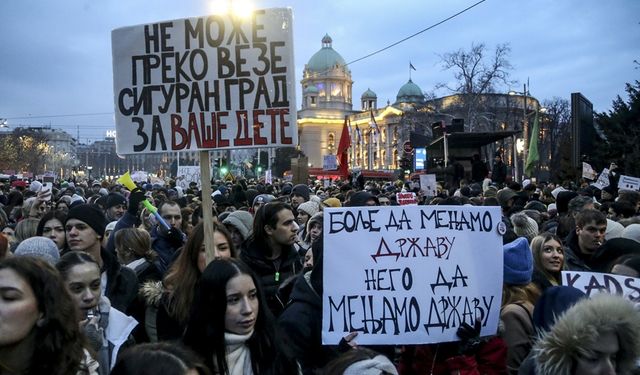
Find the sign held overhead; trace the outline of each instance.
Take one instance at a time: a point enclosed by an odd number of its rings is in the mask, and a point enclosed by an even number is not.
[[[250,18],[244,19],[231,15],[214,15],[203,17],[182,19],[121,28],[112,31],[112,43],[117,153],[130,154],[293,145],[297,144],[297,136],[292,27],[292,14],[290,9],[255,10]]]

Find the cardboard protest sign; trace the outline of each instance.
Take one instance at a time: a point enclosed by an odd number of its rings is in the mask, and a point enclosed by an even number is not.
[[[640,190],[640,178],[622,175],[621,175],[619,180],[618,187],[619,189],[634,190]]]
[[[415,344],[457,341],[456,331],[462,322],[472,324],[478,317],[482,322],[482,335],[495,334],[498,325],[502,286],[503,262],[501,233],[506,229],[501,220],[499,207],[433,206],[400,206],[372,207],[325,208],[323,265],[324,269],[322,340],[324,344],[337,344],[343,336],[353,331],[358,331],[358,344]]]
[[[177,172],[176,176],[181,179],[182,182],[188,186],[192,182],[196,182],[199,188],[201,183],[201,177],[200,166],[193,166],[179,165],[177,168]]]
[[[396,193],[396,200],[399,206],[400,205],[417,205],[417,203],[415,193],[411,192],[407,192],[401,193],[403,192],[399,193]]]
[[[292,14],[290,9],[256,10],[249,19],[242,19],[232,15],[212,15],[204,17],[182,19],[121,28],[112,31],[112,44],[117,153],[122,154],[231,149],[272,146],[292,146],[297,144],[294,65],[292,30]]]
[[[434,197],[437,195],[436,176],[435,174],[425,174],[420,176],[420,188],[424,195],[428,197]]]
[[[596,182],[592,183],[591,185],[596,187],[601,190],[610,185],[609,176],[609,170],[608,168],[604,168],[600,174]]]
[[[596,179],[597,174],[591,165],[585,162],[582,162],[582,177],[587,179],[594,180]]]
[[[621,295],[635,303],[640,303],[640,279],[631,277],[605,273],[586,272],[578,271],[562,271],[562,285],[573,287],[582,291],[589,297],[598,293],[608,293]]]

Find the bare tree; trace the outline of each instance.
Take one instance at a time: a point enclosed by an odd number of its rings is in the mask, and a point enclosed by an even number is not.
[[[558,175],[559,171],[555,170],[560,166],[561,153],[562,140],[569,137],[571,114],[569,102],[566,98],[554,97],[551,99],[547,99],[543,100],[542,106],[545,110],[541,117],[540,126],[539,142],[540,148],[540,159],[542,166],[547,165],[552,176]]]
[[[509,54],[511,50],[509,44],[498,44],[493,52],[488,51],[484,43],[477,44],[473,43],[469,51],[461,49],[457,51],[440,55],[443,70],[454,70],[455,86],[440,83],[436,88],[444,88],[454,93],[461,94],[461,103],[466,113],[467,124],[468,130],[473,131],[480,127],[479,113],[483,111],[482,104],[482,94],[495,93],[500,86],[510,86],[517,82],[509,80],[510,72],[513,68],[508,59]]]

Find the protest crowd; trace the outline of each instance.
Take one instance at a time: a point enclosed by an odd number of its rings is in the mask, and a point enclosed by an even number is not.
[[[584,289],[567,286],[561,271],[591,272],[640,278],[640,191],[618,189],[612,173],[609,186],[602,189],[589,185],[511,182],[499,170],[496,179],[481,176],[438,185],[435,196],[428,196],[412,181],[366,181],[360,177],[347,181],[310,181],[306,185],[276,180],[211,180],[213,207],[202,207],[202,192],[194,181],[187,185],[167,178],[162,184],[140,181],[130,190],[118,181],[56,181],[51,190],[44,190],[42,181],[14,181],[4,184],[0,196],[0,374],[405,374],[640,374],[640,315],[632,299],[611,293],[585,293]],[[383,207],[398,206],[397,193],[412,194],[417,206],[499,206],[505,230],[502,236],[503,285],[497,333],[480,335],[482,320],[459,322],[456,341],[414,345],[358,345],[358,331],[348,332],[336,345],[323,345],[323,280],[333,276],[324,272],[323,211],[334,208]],[[213,227],[213,252],[205,246],[205,227]],[[359,246],[357,242],[344,244],[344,257]],[[212,210],[213,222],[203,222],[203,210]]]

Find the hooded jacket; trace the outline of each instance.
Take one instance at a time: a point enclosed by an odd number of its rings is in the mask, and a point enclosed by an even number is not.
[[[293,246],[283,250],[281,256],[277,259],[269,259],[266,257],[264,247],[269,246],[265,243],[259,243],[254,239],[249,239],[241,253],[240,258],[246,264],[255,272],[262,285],[268,306],[275,317],[279,316],[288,300],[281,301],[278,295],[278,290],[283,282],[291,277],[301,271],[302,267],[298,254]]]
[[[640,357],[640,314],[635,309],[633,304],[619,296],[602,293],[579,302],[568,310],[558,319],[550,331],[544,333],[533,349],[535,354],[536,370],[537,375],[571,375],[574,369],[575,359],[581,354],[589,353],[590,349],[598,339],[601,332],[614,331],[619,341],[619,350],[616,357],[616,374],[629,374],[635,367],[636,360]]]

